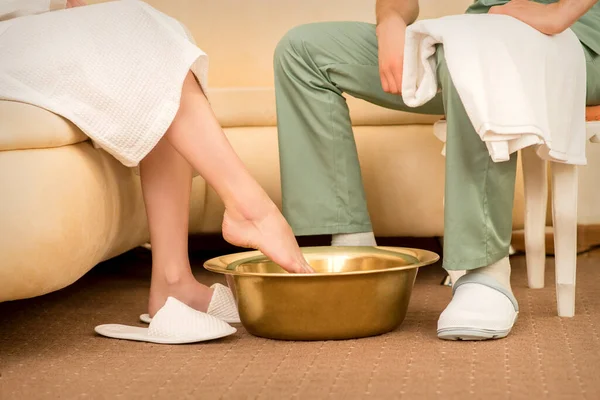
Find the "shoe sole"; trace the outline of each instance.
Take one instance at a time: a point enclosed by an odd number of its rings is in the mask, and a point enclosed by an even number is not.
[[[447,329],[437,330],[437,337],[443,340],[458,341],[478,341],[498,339],[505,338],[510,333],[510,329],[501,331],[484,330],[468,328],[451,328]]]
[[[516,313],[512,326],[505,330],[492,330],[469,328],[465,327],[459,328],[460,327],[439,329],[437,333],[438,338],[443,340],[458,341],[477,341],[501,339],[507,337],[518,318],[518,313]]]

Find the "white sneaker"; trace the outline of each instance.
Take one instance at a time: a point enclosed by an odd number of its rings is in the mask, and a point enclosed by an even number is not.
[[[518,304],[513,294],[489,275],[475,272],[461,277],[453,287],[453,298],[441,315],[438,321],[438,338],[446,340],[483,340],[504,338],[509,334],[518,316]]]

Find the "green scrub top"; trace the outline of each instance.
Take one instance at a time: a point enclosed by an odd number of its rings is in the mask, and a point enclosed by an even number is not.
[[[581,42],[595,53],[600,55],[600,2],[598,2],[584,15],[579,20],[573,24],[571,28]],[[478,0],[466,10],[467,13],[486,13],[491,6],[500,5],[508,3],[511,0]],[[548,4],[556,2],[558,0],[535,0],[536,2],[541,3]]]

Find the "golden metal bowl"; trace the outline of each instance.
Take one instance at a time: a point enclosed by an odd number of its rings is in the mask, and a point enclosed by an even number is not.
[[[307,260],[316,272],[311,274],[290,274],[257,251],[233,254],[215,258],[206,262],[204,266],[210,271],[228,275],[228,280],[237,298],[241,322],[250,334],[273,339],[294,340],[325,340],[359,338],[386,333],[398,327],[405,317],[418,268],[434,263],[440,258],[437,254],[424,250],[388,247],[309,247],[302,250]]]

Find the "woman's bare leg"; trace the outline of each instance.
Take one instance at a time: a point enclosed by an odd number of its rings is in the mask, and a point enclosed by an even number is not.
[[[213,290],[197,282],[192,273],[188,256],[188,229],[190,196],[192,176],[192,169],[188,162],[163,138],[152,151],[140,164],[142,187],[148,220],[152,246],[152,275],[148,311],[152,317],[164,304],[168,296],[172,296],[198,310],[206,312]]]
[[[305,272],[311,270],[303,257],[290,227],[278,209],[258,183],[254,180],[227,140],[204,94],[192,74],[189,73],[183,85],[181,103],[177,116],[165,136],[172,145],[204,178],[212,186],[223,201],[226,208],[223,224],[223,237],[234,245],[258,249],[281,266],[291,272]]]

